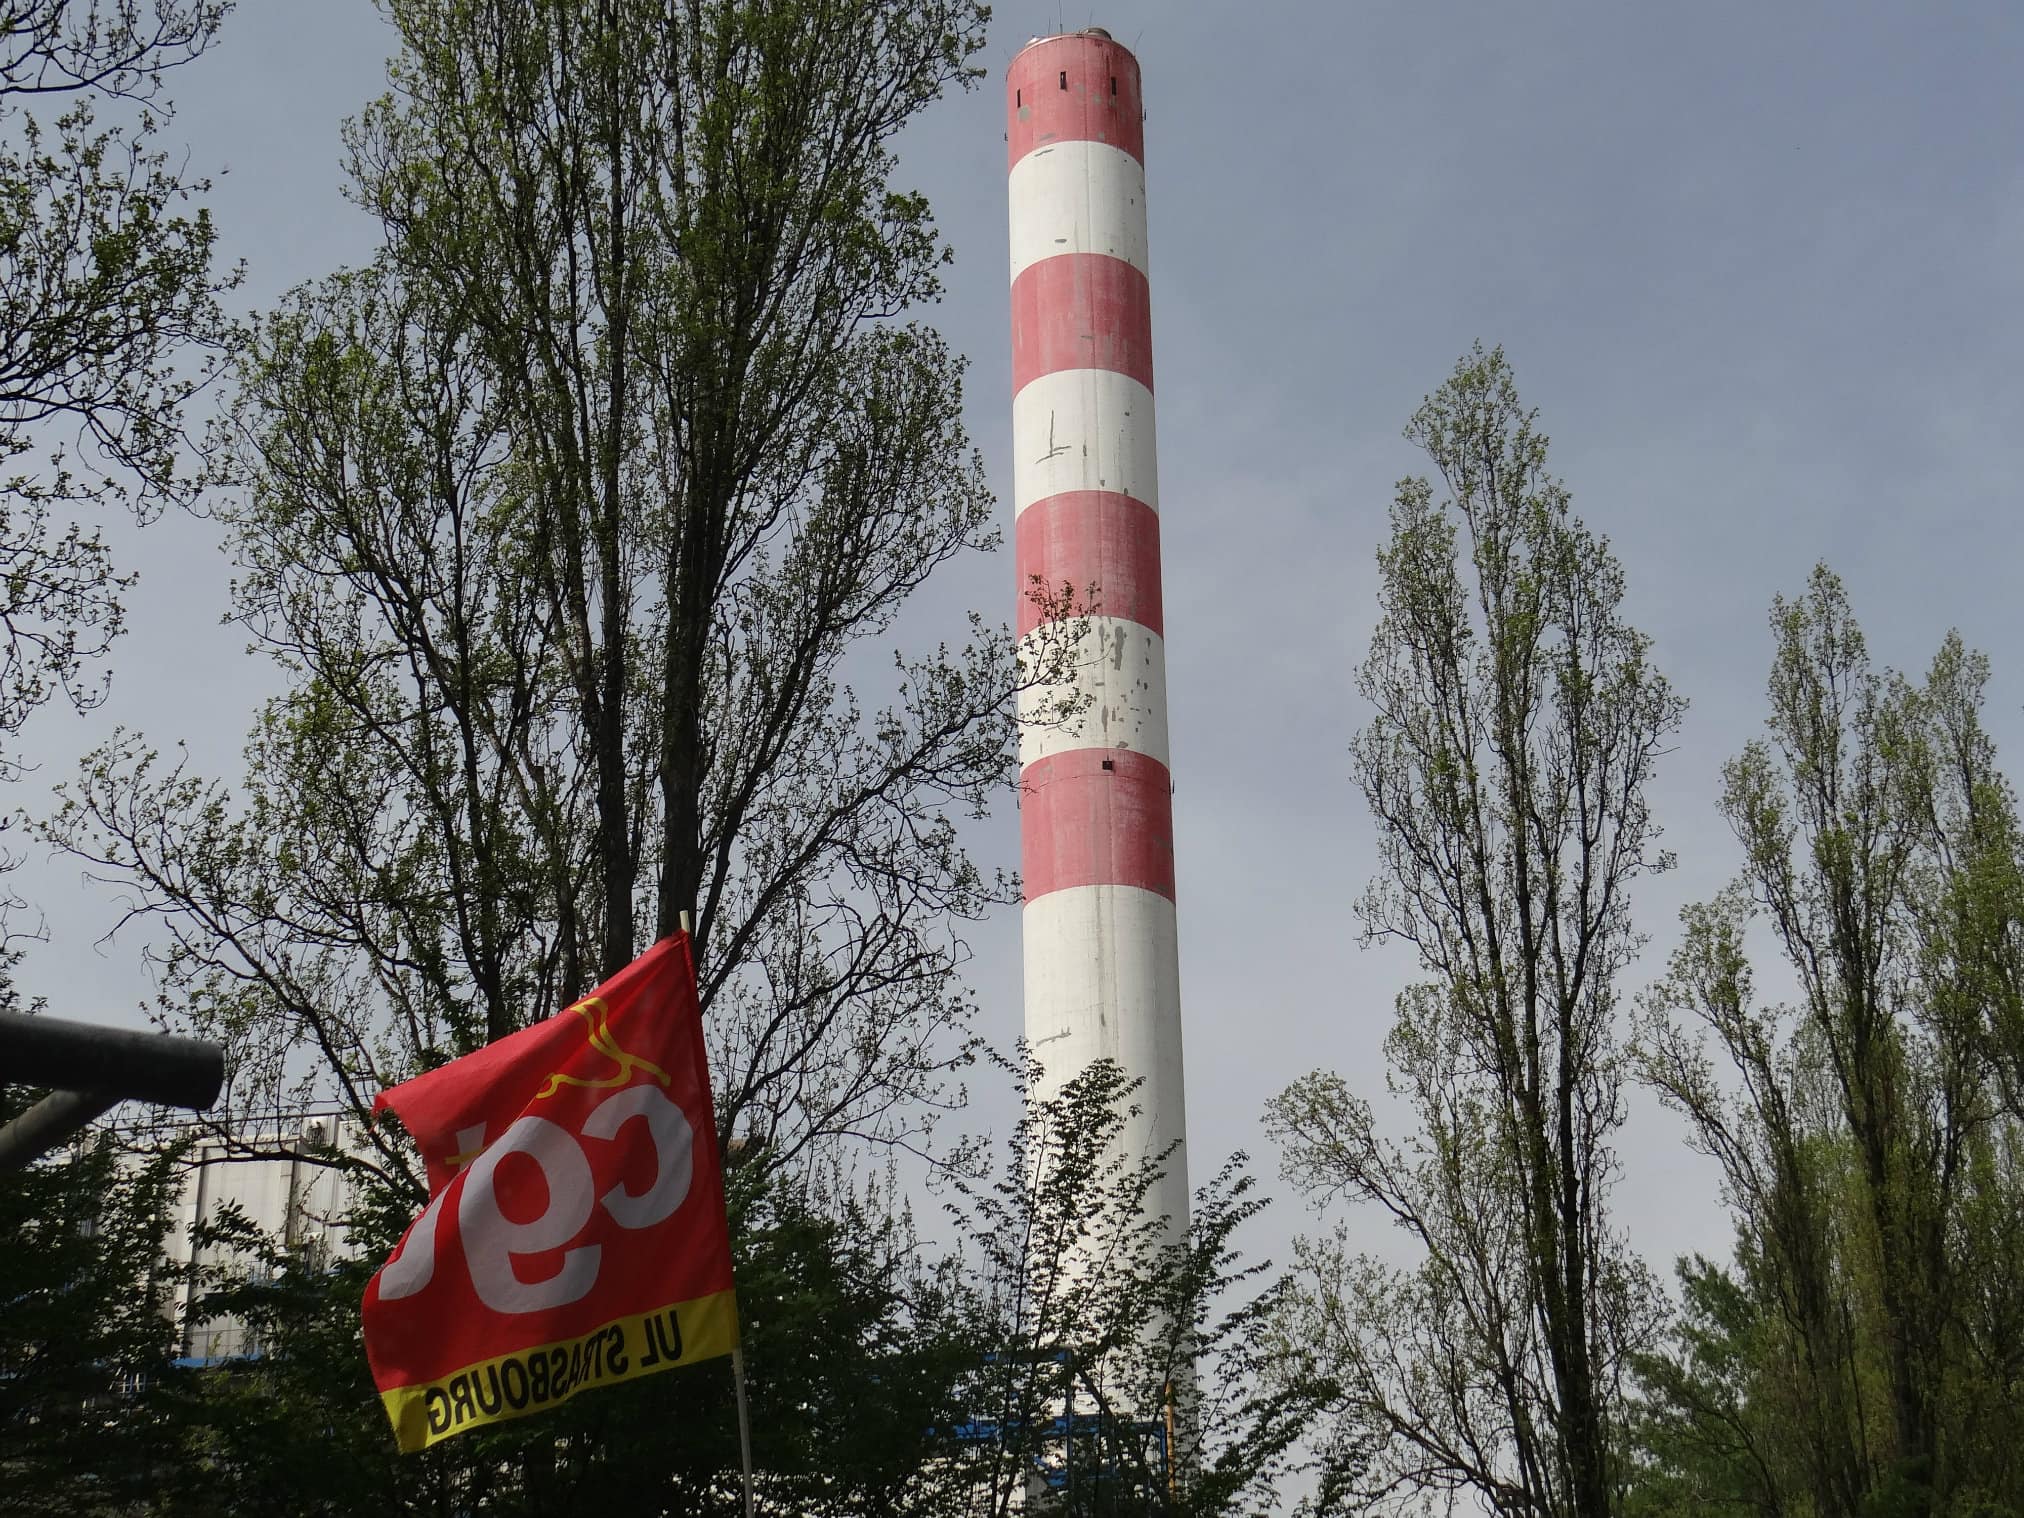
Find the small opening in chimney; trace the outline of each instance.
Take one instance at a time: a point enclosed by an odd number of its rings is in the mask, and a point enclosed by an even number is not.
[[[1109,758],[1101,760],[1101,768],[1107,771],[1112,771],[1115,767],[1114,760]]]
[[[1065,69],[1059,73],[1059,85],[1060,89],[1065,90],[1067,86]]]
[[[1111,76],[1110,81],[1110,93],[1114,98],[1117,94],[1117,81],[1115,76]]]
[[[1015,106],[1023,106],[1023,89],[1015,90]]]

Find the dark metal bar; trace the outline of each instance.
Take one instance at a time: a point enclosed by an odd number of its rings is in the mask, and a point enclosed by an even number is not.
[[[116,1100],[132,1099],[195,1110],[206,1110],[215,1101],[224,1081],[223,1050],[215,1044],[171,1035],[103,1027],[37,1015],[0,1013],[0,1083],[108,1093]]]
[[[60,1090],[50,1094],[0,1130],[0,1170],[20,1168],[65,1140],[116,1105],[121,1098],[107,1092]]]

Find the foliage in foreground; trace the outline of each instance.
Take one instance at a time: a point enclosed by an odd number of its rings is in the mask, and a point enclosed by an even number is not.
[[[168,1313],[178,1281],[164,1266],[177,1171],[175,1154],[168,1150],[143,1165],[125,1165],[110,1133],[92,1133],[60,1161],[0,1174],[0,1514],[42,1515],[57,1507],[91,1518],[130,1511],[157,1496],[178,1467],[177,1373]],[[0,1124],[11,1120],[44,1093],[0,1086]]]
[[[397,1455],[365,1363],[357,1307],[368,1279],[409,1219],[406,1202],[367,1183],[355,1238],[364,1253],[322,1273],[280,1270],[288,1255],[247,1227],[228,1229],[256,1269],[216,1280],[206,1310],[243,1319],[259,1336],[264,1355],[202,1378],[188,1435],[211,1475],[213,1511],[526,1515],[736,1514],[738,1442],[728,1360],[713,1361],[585,1394],[551,1412],[451,1440],[418,1456]],[[825,1210],[808,1195],[750,1169],[728,1178],[762,1511],[816,1515],[931,1511],[908,1498],[930,1449],[931,1430],[944,1424],[962,1342],[952,1334],[936,1284],[924,1276],[908,1226],[890,1211],[847,1204]]]
[[[1119,1146],[1138,1084],[1105,1059],[1064,1083],[1056,1095],[1031,1103],[1014,1132],[1001,1173],[990,1189],[967,1188],[952,1211],[967,1242],[959,1260],[976,1320],[971,1339],[982,1352],[963,1381],[962,1400],[970,1418],[995,1436],[973,1445],[960,1513],[1012,1514],[1034,1482],[1045,1479],[1066,1513],[1196,1515],[1275,1512],[1282,1479],[1299,1465],[1298,1442],[1330,1387],[1317,1377],[1268,1375],[1265,1331],[1286,1300],[1288,1281],[1265,1262],[1244,1263],[1235,1236],[1265,1205],[1238,1154],[1196,1192],[1185,1232],[1146,1209],[1169,1156],[1127,1154]]]
[[[1269,1384],[1260,1359],[1262,1329],[1285,1289],[1239,1257],[1234,1235],[1263,1206],[1236,1162],[1201,1190],[1186,1241],[1138,1211],[1160,1162],[1115,1148],[1132,1088],[1113,1065],[1099,1064],[1026,1116],[995,1180],[950,1198],[951,1248],[926,1243],[881,1186],[848,1196],[791,1183],[780,1168],[740,1164],[728,1177],[761,1512],[778,1515],[1007,1514],[1051,1479],[1066,1515],[1271,1513],[1305,1421],[1326,1388]],[[9,1243],[61,1240],[8,1316],[8,1361],[37,1389],[36,1424],[11,1404],[6,1462],[25,1492],[104,1490],[108,1512],[493,1515],[730,1515],[739,1512],[736,1425],[728,1361],[711,1362],[585,1394],[555,1410],[453,1439],[418,1456],[397,1456],[365,1364],[357,1307],[368,1277],[409,1221],[412,1200],[361,1168],[350,1238],[359,1253],[329,1262],[266,1235],[228,1208],[203,1236],[213,1263],[198,1270],[192,1323],[233,1319],[258,1352],[202,1370],[170,1368],[173,1337],[159,1263],[175,1162],[118,1166],[107,1143],[71,1163],[40,1166],[5,1191]],[[67,1353],[62,1366],[25,1360],[29,1339]],[[107,1439],[76,1439],[80,1412],[105,1423]],[[128,1395],[108,1398],[114,1370],[130,1371]],[[1072,1402],[1077,1421],[1066,1439],[1055,1426]]]

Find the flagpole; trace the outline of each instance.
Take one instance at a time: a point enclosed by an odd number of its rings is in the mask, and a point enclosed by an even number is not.
[[[737,1408],[743,1478],[743,1502],[744,1518],[753,1518],[754,1508],[753,1469],[751,1452],[749,1415],[742,1347],[742,1324],[738,1340],[734,1345],[731,1357]]]
[[[731,1356],[739,1436],[743,1489],[743,1518],[754,1518],[754,1477],[751,1450],[750,1423],[742,1342],[742,1320],[741,1316]],[[687,909],[678,912],[678,925],[685,936],[691,936],[690,953],[693,961],[692,915]]]

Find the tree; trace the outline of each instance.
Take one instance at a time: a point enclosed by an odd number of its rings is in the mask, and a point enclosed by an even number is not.
[[[1758,1292],[1718,1265],[1698,1256],[1678,1262],[1681,1305],[1664,1341],[1636,1358],[1640,1395],[1631,1422],[1635,1467],[1627,1513],[1654,1516],[1688,1512],[1778,1518],[1789,1513],[1837,1511],[1831,1502],[1806,1505],[1806,1478],[1815,1418],[1827,1410],[1769,1396],[1766,1372],[1780,1363],[1779,1323]]]
[[[225,0],[5,0],[0,5],[0,459],[10,470],[0,485],[0,735],[12,738],[34,710],[59,693],[82,710],[102,700],[105,684],[88,673],[121,630],[120,594],[132,581],[114,567],[99,528],[66,518],[102,506],[125,507],[141,518],[193,498],[205,472],[184,429],[187,409],[222,357],[233,332],[218,299],[238,275],[214,269],[214,229],[204,207],[190,204],[209,187],[155,145],[163,121],[162,75],[207,51],[229,7]],[[101,126],[96,111],[110,100],[120,120]],[[52,121],[37,110],[45,99],[63,107]],[[11,772],[20,761],[0,752],[0,772]]]
[[[1039,1067],[1029,1067],[1022,1085],[1029,1098],[999,1174],[988,1188],[966,1186],[951,1207],[965,1244],[944,1268],[960,1272],[971,1361],[957,1391],[966,1422],[938,1476],[944,1491],[936,1511],[980,1515],[1017,1514],[1043,1489],[1063,1515],[1276,1513],[1278,1479],[1293,1467],[1293,1448],[1330,1388],[1306,1375],[1270,1379],[1263,1354],[1266,1326],[1283,1307],[1289,1281],[1269,1276],[1269,1262],[1244,1264],[1234,1236],[1264,1208],[1238,1154],[1195,1196],[1186,1238],[1173,1241],[1166,1218],[1148,1212],[1168,1155],[1129,1154],[1118,1145],[1139,1083],[1104,1059],[1070,1078],[1046,1099],[1032,1099]]]
[[[1719,1161],[1738,1230],[1738,1274],[1761,1325],[1745,1383],[1755,1426],[1790,1430],[1804,1458],[1780,1495],[1822,1514],[1960,1512],[2019,1491],[2017,1398],[2024,1369],[2024,1298],[2014,1273],[2024,1226],[2013,1038],[2019,923],[2024,921],[2015,801],[1979,717],[1989,665],[1949,635],[1922,683],[1873,669],[1842,583],[1823,565],[1800,598],[1774,602],[1769,731],[1724,769],[1723,811],[1744,850],[1742,879],[1714,902],[1687,910],[1683,942],[1641,1022],[1641,1072],[1688,1121],[1697,1144]],[[1750,933],[1765,929],[1798,993],[1795,1005],[1760,1007],[1754,993]]]
[[[1289,1360],[1340,1381],[1325,1498],[1404,1509],[1467,1490],[1502,1512],[1593,1517],[1620,1511],[1626,1358],[1651,1329],[1654,1290],[1608,1217],[1613,1134],[1624,1118],[1623,1075],[1614,1029],[1619,979],[1642,942],[1630,923],[1628,890],[1639,874],[1665,866],[1645,787],[1684,706],[1649,661],[1648,640],[1623,618],[1624,575],[1608,548],[1571,515],[1566,489],[1546,472],[1546,439],[1522,409],[1503,353],[1477,348],[1416,414],[1406,436],[1427,452],[1449,493],[1439,504],[1425,478],[1401,482],[1380,559],[1382,616],[1357,685],[1375,712],[1353,747],[1353,770],[1377,822],[1381,873],[1359,905],[1369,939],[1410,943],[1429,978],[1401,995],[1387,1049],[1391,1087],[1420,1125],[1405,1145],[1383,1138],[1370,1105],[1333,1074],[1310,1074],[1275,1100],[1269,1114],[1290,1174],[1313,1198],[1374,1204],[1405,1231],[1421,1258],[1402,1268],[1352,1249],[1346,1233],[1304,1244],[1304,1288],[1283,1334]]]
[[[0,464],[0,776],[20,772],[12,741],[35,711],[60,693],[82,711],[104,696],[90,669],[119,633],[126,577],[116,569],[92,514],[111,506],[145,520],[166,505],[189,502],[204,473],[185,436],[185,414],[232,335],[219,298],[238,276],[213,269],[214,228],[197,199],[207,187],[155,145],[164,120],[163,75],[207,51],[229,6],[219,0],[0,0]],[[128,1512],[160,1484],[172,1444],[166,1421],[174,1375],[164,1308],[173,1282],[161,1260],[174,1184],[172,1151],[129,1165],[102,1131],[64,1157],[0,1177],[0,1302],[0,1512]],[[0,925],[0,1006],[19,1011],[12,953]],[[24,1111],[33,1094],[0,1089],[0,1122]]]
[[[539,0],[386,0],[401,41],[395,88],[349,129],[354,192],[386,229],[377,261],[302,290],[269,319],[243,371],[232,436],[246,491],[224,511],[242,570],[236,615],[292,682],[258,721],[239,793],[161,764],[134,738],[106,750],[74,789],[50,836],[129,889],[166,936],[164,995],[177,1014],[229,1042],[239,1101],[286,1102],[314,1087],[363,1113],[375,1090],[567,1003],[692,911],[723,1129],[779,1165],[847,1134],[915,1144],[968,1046],[959,923],[1009,895],[963,853],[951,813],[980,809],[1011,777],[1012,693],[1023,677],[1010,639],[974,626],[969,646],[897,661],[886,704],[868,709],[852,686],[881,678],[867,650],[936,567],[991,542],[989,497],[960,423],[960,362],[905,312],[933,299],[942,249],[922,199],[891,188],[893,134],[969,71],[985,12],[969,0]]]
[[[166,1313],[177,1281],[163,1261],[178,1171],[173,1147],[138,1165],[125,1162],[111,1133],[101,1130],[78,1141],[69,1152],[0,1175],[0,1442],[0,1514],[44,1514],[54,1506],[85,1515],[128,1513],[158,1490],[176,1454],[171,1331]],[[0,1086],[0,1124],[16,1117],[43,1093]],[[0,982],[0,1005],[20,1011],[11,976]]]
[[[974,621],[968,646],[883,663],[876,653],[910,594],[952,557],[990,546],[990,500],[960,422],[960,362],[908,313],[932,300],[943,251],[923,201],[891,186],[893,135],[969,72],[985,12],[967,0],[392,0],[394,90],[349,128],[354,193],[385,227],[377,258],[295,292],[252,339],[222,444],[241,490],[219,506],[241,571],[234,614],[289,682],[257,720],[236,791],[162,761],[124,736],[87,767],[48,835],[127,889],[160,938],[164,1010],[229,1045],[232,1115],[330,1095],[362,1118],[377,1090],[564,1006],[692,912],[720,1128],[756,1201],[738,1243],[782,1291],[748,1301],[761,1459],[775,1510],[897,1510],[887,1475],[920,1470],[924,1432],[947,1421],[909,1400],[950,1384],[916,1369],[939,1341],[894,1261],[859,1269],[851,1192],[827,1181],[840,1148],[864,1139],[917,1147],[970,1043],[960,924],[1011,894],[963,854],[955,820],[1010,787],[1016,688],[1048,673]],[[258,1441],[216,1455],[251,1510],[411,1504],[440,1511],[611,1511],[610,1479],[648,1511],[724,1511],[729,1437],[721,1366],[577,1406],[392,1470],[353,1332],[357,1281],[321,1288],[247,1282],[273,1310],[263,1363],[214,1381],[213,1434],[310,1425],[337,1431],[300,1463],[261,1459]],[[362,1180],[391,1217],[420,1199],[411,1154],[382,1127]],[[891,1434],[847,1480],[837,1476],[836,1433],[885,1405]],[[817,1345],[835,1350],[819,1396],[783,1375]]]
[[[418,1514],[529,1518],[636,1518],[739,1514],[738,1435],[729,1376],[721,1359],[589,1393],[538,1416],[457,1438],[414,1457],[397,1454],[362,1354],[357,1303],[370,1276],[412,1217],[402,1189],[367,1179],[351,1221],[358,1253],[318,1267],[236,1217],[221,1217],[216,1235],[232,1265],[213,1271],[196,1311],[241,1320],[258,1336],[263,1353],[198,1377],[182,1420],[184,1463],[205,1473],[201,1487],[162,1502],[164,1513],[271,1512],[330,1515]],[[902,1209],[868,1209],[855,1197],[825,1197],[789,1180],[780,1169],[740,1163],[726,1177],[747,1365],[759,1512],[784,1518],[868,1518],[875,1514],[942,1514],[922,1488],[955,1409],[955,1389],[972,1349],[948,1293],[953,1281],[918,1241]]]

